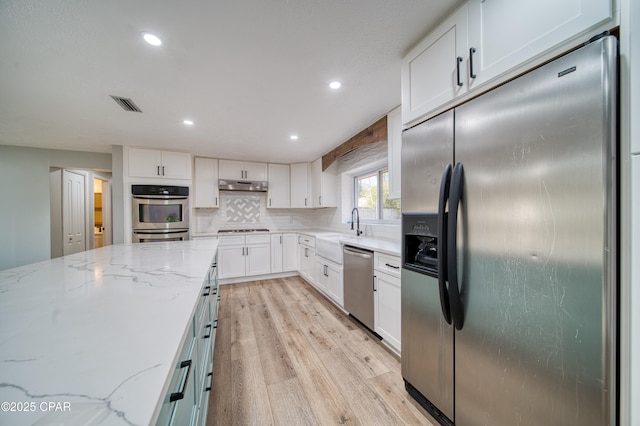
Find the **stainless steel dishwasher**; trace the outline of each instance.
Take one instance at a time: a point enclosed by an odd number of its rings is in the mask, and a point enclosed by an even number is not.
[[[374,295],[373,264],[373,252],[366,250],[349,246],[344,246],[343,250],[344,280],[344,307],[348,312],[371,330],[374,331]]]

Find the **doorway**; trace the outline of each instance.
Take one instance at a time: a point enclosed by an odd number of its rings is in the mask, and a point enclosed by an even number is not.
[[[50,168],[50,224],[51,258],[54,258],[112,244],[111,181],[111,173],[88,170],[74,170],[58,168]]]

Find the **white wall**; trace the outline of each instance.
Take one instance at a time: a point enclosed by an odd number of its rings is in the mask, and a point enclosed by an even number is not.
[[[621,100],[621,206],[620,259],[621,263],[620,278],[620,394],[620,425],[640,425],[640,342],[640,264],[638,260],[640,256],[640,125],[640,83],[637,76],[640,71],[640,3],[635,0],[622,0],[620,3],[621,17],[620,52]]]
[[[3,197],[0,206],[0,270],[49,259],[51,247],[50,238],[50,167],[111,170],[111,154],[29,148],[0,145],[0,193]]]

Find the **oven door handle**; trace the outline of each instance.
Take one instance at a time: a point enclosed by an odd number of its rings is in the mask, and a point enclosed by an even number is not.
[[[185,200],[189,198],[187,196],[179,195],[136,195],[132,197],[134,198],[133,199],[156,200],[178,200],[183,199]]]

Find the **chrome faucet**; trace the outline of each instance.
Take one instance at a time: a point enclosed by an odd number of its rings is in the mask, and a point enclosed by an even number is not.
[[[354,230],[354,212],[355,214],[357,226],[356,229],[356,235],[359,236],[363,233],[360,229],[359,226],[359,211],[357,207],[356,207],[352,209],[351,224],[351,230]]]

